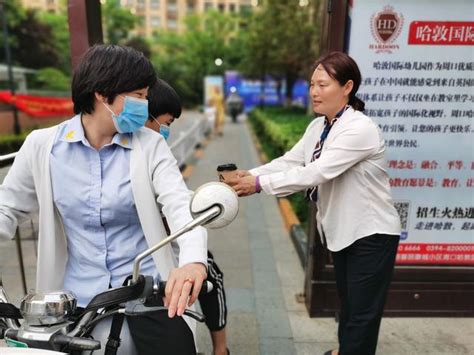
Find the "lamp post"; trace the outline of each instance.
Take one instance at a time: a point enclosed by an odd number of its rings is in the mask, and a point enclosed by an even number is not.
[[[214,62],[217,67],[219,67],[223,64],[223,60],[220,58],[216,58]]]
[[[2,23],[3,31],[4,43],[5,53],[5,57],[8,73],[8,78],[10,91],[13,98],[15,94],[15,86],[12,67],[11,58],[11,53],[10,51],[8,29],[5,11],[5,0],[0,0],[0,14]],[[13,103],[12,107],[14,120],[13,127],[14,134],[19,135],[21,132],[20,124],[19,123],[18,112],[16,107]]]

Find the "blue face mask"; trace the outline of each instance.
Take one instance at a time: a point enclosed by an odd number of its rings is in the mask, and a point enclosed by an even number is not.
[[[170,134],[170,127],[163,124],[161,125],[160,126],[160,133],[165,139],[166,140],[168,139]]]
[[[161,124],[156,118],[151,115],[150,115],[153,119],[158,125],[159,129],[159,133],[165,138],[166,141],[169,137],[170,133],[170,127],[164,124]]]
[[[115,127],[119,133],[132,133],[136,131],[140,128],[144,126],[148,118],[148,101],[146,100],[128,96],[125,96],[124,101],[123,109],[121,113],[117,115],[104,103],[105,107],[112,113],[112,117],[113,121]]]

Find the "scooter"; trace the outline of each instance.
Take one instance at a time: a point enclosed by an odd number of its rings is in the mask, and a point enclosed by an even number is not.
[[[165,281],[156,282],[152,276],[140,275],[140,265],[142,260],[185,233],[198,226],[209,228],[221,228],[229,224],[235,219],[239,208],[237,195],[228,185],[218,182],[212,182],[203,185],[196,190],[190,202],[190,210],[194,219],[186,225],[159,243],[140,254],[134,259],[132,275],[124,282],[124,286],[110,289],[95,296],[79,316],[75,315],[77,300],[71,292],[62,290],[48,293],[32,292],[26,295],[22,300],[19,308],[8,302],[8,297],[0,281],[0,339],[4,339],[8,347],[0,349],[1,355],[16,354],[32,354],[55,355],[67,353],[72,354],[102,354],[103,342],[97,340],[94,331],[110,321],[112,315],[119,314],[133,316],[142,315],[153,312],[166,312],[168,308],[161,306],[149,306],[147,300],[158,297],[163,297],[166,285]],[[125,334],[126,339],[122,339],[118,354],[135,354],[136,350],[129,334]],[[204,322],[204,317],[197,312],[187,309],[184,314],[200,322]],[[200,293],[211,292],[212,284],[204,282]]]

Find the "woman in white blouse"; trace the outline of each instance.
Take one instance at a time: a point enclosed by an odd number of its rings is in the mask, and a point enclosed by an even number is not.
[[[310,84],[310,94],[315,112],[321,115],[310,123],[304,135],[296,145],[284,155],[264,165],[248,171],[239,171],[239,178],[229,182],[240,196],[247,196],[260,191],[273,195],[283,196],[304,190],[308,199],[317,202],[318,212],[317,220],[322,227],[328,248],[332,252],[335,268],[338,292],[341,303],[341,310],[338,334],[339,350],[328,351],[327,354],[375,354],[380,323],[386,296],[391,279],[399,240],[400,220],[392,201],[385,159],[385,144],[377,125],[368,117],[363,114],[364,103],[355,96],[361,82],[361,74],[355,61],[345,53],[333,52],[317,60]]]

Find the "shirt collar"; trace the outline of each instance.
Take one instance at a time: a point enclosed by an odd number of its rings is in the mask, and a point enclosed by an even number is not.
[[[90,145],[85,136],[85,135],[81,120],[81,116],[80,114],[73,117],[67,124],[63,134],[60,140],[68,143],[81,142],[86,146],[90,146]],[[115,144],[127,149],[132,149],[132,133],[116,133],[113,138],[111,144]]]
[[[345,112],[352,108],[350,105],[345,105],[335,116],[332,120],[331,123],[327,117],[326,116],[325,122],[325,126],[328,125],[332,126],[343,116]]]
[[[132,149],[132,137],[133,137],[132,133],[126,133],[120,134],[122,133],[116,133],[113,138],[112,140],[112,144],[116,144],[124,148],[128,149]]]
[[[70,143],[82,141],[85,142],[85,137],[84,132],[81,121],[81,114],[75,116],[70,120],[66,124],[66,126],[60,139],[62,141]]]

